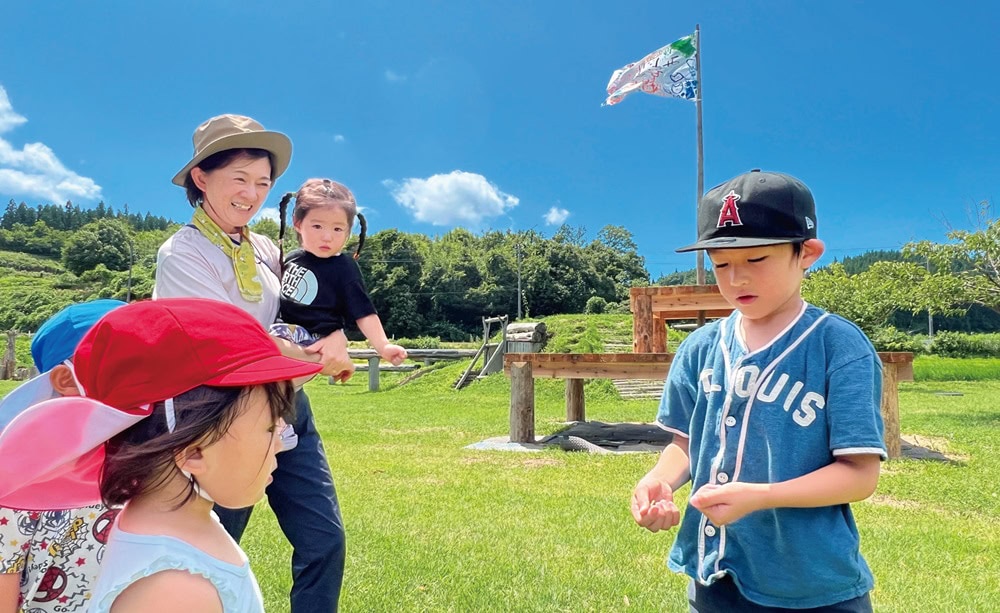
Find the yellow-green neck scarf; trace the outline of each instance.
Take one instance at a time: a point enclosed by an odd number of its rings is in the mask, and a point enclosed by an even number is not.
[[[238,288],[243,298],[249,302],[261,302],[263,298],[263,290],[258,274],[253,247],[250,241],[249,234],[245,227],[240,229],[242,239],[239,244],[235,244],[232,238],[219,227],[208,215],[201,206],[196,206],[192,219],[192,224],[208,239],[225,253],[233,263]]]

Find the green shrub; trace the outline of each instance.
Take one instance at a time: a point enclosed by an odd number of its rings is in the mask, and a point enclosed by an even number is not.
[[[919,354],[926,353],[927,350],[922,339],[890,326],[876,329],[870,340],[878,351],[887,352],[911,352],[915,354]]]
[[[608,304],[605,311],[606,313],[615,314],[631,314],[630,300],[626,299],[622,301]]]
[[[969,334],[947,331],[941,331],[935,334],[930,346],[930,352],[936,355],[948,357],[1000,357],[1000,334]]]
[[[601,314],[606,312],[608,304],[604,298],[599,296],[592,296],[587,301],[585,307],[585,314]]]

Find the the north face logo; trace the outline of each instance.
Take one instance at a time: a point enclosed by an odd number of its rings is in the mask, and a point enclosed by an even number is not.
[[[742,197],[736,194],[732,189],[723,199],[723,204],[721,209],[717,227],[721,228],[727,225],[734,226],[743,226],[736,203]]]

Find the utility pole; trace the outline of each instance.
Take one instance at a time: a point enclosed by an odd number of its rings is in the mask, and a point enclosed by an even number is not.
[[[519,241],[516,244],[517,274],[517,314],[516,319],[520,320],[522,316],[522,288],[521,265],[521,245]]]
[[[928,339],[933,339],[934,332],[933,321],[933,314],[930,308],[928,308]],[[925,261],[925,266],[929,274],[930,270],[929,257]]]
[[[128,273],[127,291],[126,302],[131,302],[132,271],[134,262],[134,252],[133,245],[131,237],[127,237],[127,242],[129,249],[129,264]]]

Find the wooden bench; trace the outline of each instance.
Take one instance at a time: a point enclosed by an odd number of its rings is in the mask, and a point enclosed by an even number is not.
[[[566,421],[585,421],[584,380],[597,378],[632,379],[665,379],[674,354],[666,353],[598,354],[508,353],[504,360],[505,373],[511,378],[510,417],[510,441],[515,442],[535,442],[534,417],[534,378],[554,378],[566,380]],[[898,409],[898,381],[913,381],[913,353],[891,352],[879,352],[883,367],[883,383],[881,411],[885,427],[885,442],[890,458],[900,457],[901,449]]]

